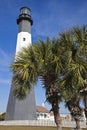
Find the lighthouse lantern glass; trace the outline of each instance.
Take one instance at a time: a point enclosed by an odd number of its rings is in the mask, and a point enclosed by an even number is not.
[[[26,14],[30,15],[29,9],[27,8],[22,8],[20,13],[22,14]]]

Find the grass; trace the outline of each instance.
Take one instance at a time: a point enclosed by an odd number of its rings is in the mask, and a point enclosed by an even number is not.
[[[50,127],[46,126],[48,127],[44,126],[0,126],[0,130],[56,130],[56,127]],[[67,128],[63,128],[63,130],[71,130],[73,129]],[[85,129],[81,129],[83,130],[87,130],[87,128]]]

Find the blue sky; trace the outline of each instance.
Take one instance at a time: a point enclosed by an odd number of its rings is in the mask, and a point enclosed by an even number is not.
[[[26,6],[30,8],[31,8],[31,13],[34,23],[32,27],[32,39],[33,43],[39,39],[44,39],[47,37],[53,38],[55,36],[57,37],[59,33],[73,27],[73,26],[87,24],[87,0],[0,0],[0,58],[1,56],[0,61],[0,111],[6,111],[6,108],[9,94],[10,90],[12,74],[9,67],[13,60],[14,55],[15,53],[16,43],[17,37],[18,27],[16,23],[16,18],[17,18],[19,14],[19,10],[22,6]],[[45,100],[45,92],[41,85],[40,81],[38,81],[38,83],[35,88],[36,100],[36,104],[41,105]],[[61,105],[61,113],[66,113],[67,111],[64,107],[62,103]],[[47,107],[49,108],[50,107],[46,104]]]

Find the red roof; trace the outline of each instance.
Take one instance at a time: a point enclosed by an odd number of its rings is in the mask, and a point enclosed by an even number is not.
[[[46,108],[42,106],[36,106],[36,111],[38,112],[49,113],[49,110]]]

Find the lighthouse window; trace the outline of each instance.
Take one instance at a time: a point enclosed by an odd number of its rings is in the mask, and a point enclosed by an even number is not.
[[[29,14],[29,10],[26,8],[22,8],[21,10],[21,14]]]
[[[23,38],[23,41],[27,40],[25,39],[27,38]]]

